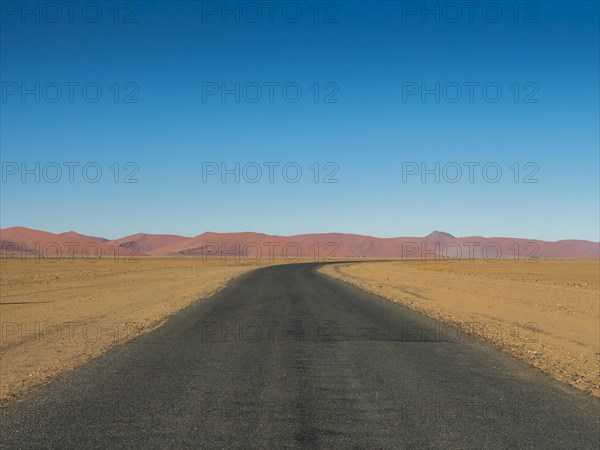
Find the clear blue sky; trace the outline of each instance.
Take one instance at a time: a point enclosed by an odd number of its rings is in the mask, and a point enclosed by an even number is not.
[[[117,23],[110,2],[102,2],[102,17],[94,24],[94,10],[74,10],[72,24],[66,9],[54,24],[55,12],[38,3],[40,18],[36,24],[35,1],[28,16],[4,7],[0,33],[2,93],[0,139],[4,178],[1,187],[1,227],[20,225],[57,232],[69,230],[112,238],[140,231],[192,235],[207,231],[254,231],[285,235],[312,232],[347,232],[385,237],[426,235],[435,228],[457,235],[509,236],[553,240],[572,238],[599,241],[599,2],[525,2],[517,18],[510,2],[502,2],[502,18],[493,23],[494,10],[475,9],[472,22],[464,5],[460,20],[444,3],[426,2],[431,8],[440,7],[440,19],[411,10],[422,2],[350,2],[322,3],[316,24],[312,2],[300,2],[302,17],[293,24],[294,9],[275,8],[271,24],[268,7],[261,1],[262,17],[252,24],[256,10],[240,9],[239,24],[233,15],[208,14],[222,2],[140,2],[138,11],[123,1]],[[272,184],[265,170],[257,184],[202,176],[203,162],[249,163],[280,162]],[[473,184],[465,171],[457,183],[435,182],[432,174],[422,183],[418,174],[401,180],[405,162],[421,164],[479,162]],[[219,94],[202,97],[208,82],[233,88],[236,82],[246,88],[237,104],[232,93],[222,102]],[[304,174],[297,184],[284,181],[280,167],[289,162],[300,164]],[[494,161],[504,170],[497,184],[484,181],[480,167]],[[84,181],[80,168],[91,161],[104,170],[98,183]],[[56,183],[47,182],[55,176],[51,163],[77,162],[71,184],[66,168]],[[297,82],[303,96],[296,104],[284,99],[280,86]],[[103,97],[95,103],[85,99],[80,86],[97,82]],[[486,100],[480,88],[488,82],[503,89],[500,101]],[[253,84],[280,83],[270,103],[266,87],[256,104]],[[436,104],[433,95],[405,95],[411,87],[434,89],[439,81],[441,100]],[[322,183],[328,161],[338,165],[337,183]],[[136,183],[122,183],[127,161],[137,164]],[[33,168],[40,162],[40,183],[28,174],[22,183],[22,162]],[[40,82],[40,103],[32,93],[22,97],[22,87],[35,90]],[[314,183],[310,165],[320,164],[320,183]],[[62,98],[53,104],[55,82],[62,87]],[[521,182],[537,166],[536,183]],[[472,103],[464,83],[476,82]],[[77,82],[71,102],[65,83]],[[118,184],[110,167],[117,161],[120,167]],[[515,161],[520,165],[519,184],[513,181]],[[320,102],[314,103],[315,81],[319,83]],[[456,84],[463,86],[462,96],[454,102]],[[124,103],[124,95],[128,95],[138,103]],[[330,93],[337,103],[323,102]],[[123,23],[128,13],[135,23]]]

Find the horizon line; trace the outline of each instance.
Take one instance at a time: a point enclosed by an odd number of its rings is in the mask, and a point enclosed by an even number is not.
[[[178,236],[185,239],[193,239],[207,233],[222,234],[258,234],[262,235],[286,238],[311,235],[325,235],[332,234],[348,236],[356,236],[377,239],[395,239],[410,238],[423,239],[428,237],[435,233],[443,234],[447,234],[449,239],[481,238],[488,239],[516,239],[536,241],[554,243],[564,241],[582,241],[596,244],[600,244],[600,241],[596,241],[588,239],[572,238],[565,238],[552,241],[536,238],[508,236],[491,236],[479,235],[457,236],[444,231],[435,230],[424,236],[406,236],[400,235],[389,237],[383,237],[367,234],[339,232],[340,231],[322,232],[314,232],[290,234],[275,234],[256,231],[230,231],[224,232],[207,230],[195,235],[190,236],[174,233],[149,233],[142,231],[131,233],[115,238],[110,238],[100,235],[82,233],[73,229],[65,231],[57,232],[49,231],[37,228],[32,228],[20,225],[0,228],[0,232],[14,228],[20,228],[28,230],[60,235],[68,233],[76,233],[83,236],[104,239],[108,241],[116,241],[124,238],[141,234],[155,236]]]

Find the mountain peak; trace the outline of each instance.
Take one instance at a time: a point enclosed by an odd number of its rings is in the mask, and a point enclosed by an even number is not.
[[[425,238],[429,238],[446,239],[453,239],[456,237],[446,232],[440,231],[433,231],[433,232],[426,236]]]

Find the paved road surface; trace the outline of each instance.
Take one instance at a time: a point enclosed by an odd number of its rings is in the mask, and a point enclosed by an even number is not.
[[[170,448],[474,448],[566,448],[573,449],[600,448],[600,402],[552,380],[524,364],[464,334],[456,335],[432,320],[315,272],[314,263],[263,268],[242,276],[218,294],[177,314],[160,328],[119,347],[65,375],[29,396],[24,402],[2,410],[1,448]]]

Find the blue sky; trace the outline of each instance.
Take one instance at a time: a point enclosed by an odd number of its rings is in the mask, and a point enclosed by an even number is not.
[[[382,236],[423,236],[435,229],[458,235],[508,236],[554,240],[572,238],[600,241],[599,194],[599,10],[597,2],[521,2],[518,18],[512,2],[500,2],[502,16],[494,22],[495,10],[475,8],[472,21],[463,2],[459,20],[448,3],[426,2],[427,7],[441,12],[421,16],[421,2],[321,2],[317,21],[313,2],[279,2],[270,21],[266,3],[256,2],[263,16],[253,23],[255,11],[245,2],[225,2],[230,9],[240,8],[239,20],[232,14],[221,16],[221,2],[120,2],[117,21],[113,2],[100,2],[102,17],[94,23],[94,10],[60,11],[61,19],[43,3],[28,1],[29,15],[3,4],[0,38],[2,91],[0,137],[2,168],[0,226],[18,225],[58,232],[70,230],[113,238],[139,231],[193,235],[206,231],[255,231],[281,235],[335,231]],[[230,174],[222,183],[220,173],[203,179],[203,163],[240,167],[240,183]],[[286,163],[303,171],[296,184],[285,180],[281,170]],[[440,183],[431,174],[421,181],[421,164],[432,170],[440,166]],[[209,94],[209,88],[234,90],[239,82],[239,103],[233,94]],[[457,164],[464,170],[456,183],[447,182]],[[254,177],[256,164],[265,170],[255,184],[243,179]],[[402,182],[407,163],[420,170]],[[265,163],[277,163],[271,184]],[[477,163],[470,183],[465,163]],[[323,183],[325,175],[336,170],[335,183]],[[503,171],[497,182],[491,183],[497,166]],[[74,168],[72,184],[65,163]],[[33,172],[23,178],[23,164]],[[527,174],[539,182],[525,184]],[[298,4],[302,17],[293,21]],[[273,86],[273,99],[269,102],[268,86]],[[303,96],[293,102],[298,86]],[[103,172],[93,184],[97,167]],[[103,96],[93,101],[99,86]],[[487,181],[481,171],[488,164]],[[63,95],[55,101],[58,85]],[[320,173],[314,181],[316,162]]]

